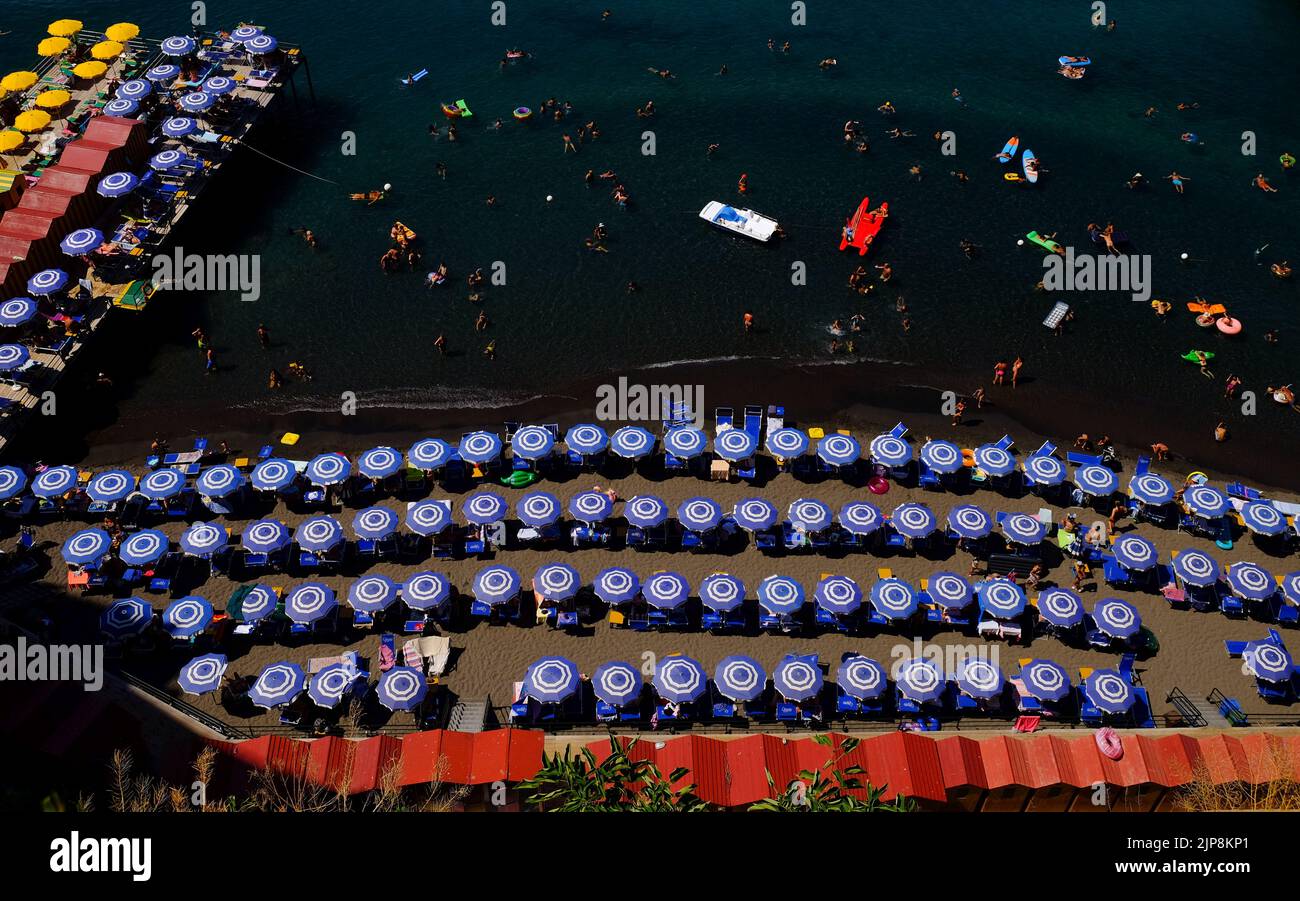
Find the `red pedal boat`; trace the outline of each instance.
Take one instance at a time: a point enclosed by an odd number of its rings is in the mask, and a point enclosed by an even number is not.
[[[857,248],[860,256],[865,256],[887,217],[888,211],[888,202],[881,204],[879,212],[870,211],[870,197],[864,197],[856,211],[842,231],[839,249],[842,251],[850,247]]]

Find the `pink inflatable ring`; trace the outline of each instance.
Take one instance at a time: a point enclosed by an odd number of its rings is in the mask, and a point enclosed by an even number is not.
[[[1226,335],[1235,335],[1240,333],[1243,327],[1241,321],[1225,315],[1217,320],[1216,325],[1217,329],[1222,333]]]

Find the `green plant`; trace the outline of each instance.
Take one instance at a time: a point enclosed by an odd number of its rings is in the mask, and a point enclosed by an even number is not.
[[[673,788],[690,773],[686,768],[677,768],[665,778],[653,761],[631,759],[629,752],[635,741],[625,748],[611,737],[611,753],[601,762],[591,750],[584,747],[575,756],[567,746],[563,754],[543,755],[543,765],[536,775],[520,784],[528,805],[540,810],[570,812],[630,811],[655,812],[694,812],[708,809],[708,804],[696,796],[694,783]]]
[[[887,786],[876,787],[858,778],[865,771],[858,765],[842,766],[842,761],[859,746],[860,742],[857,738],[847,738],[841,744],[840,749],[824,768],[800,771],[797,779],[783,790],[778,790],[770,770],[766,773],[768,785],[773,795],[750,806],[749,811],[802,812],[913,812],[916,808],[915,802],[899,794],[891,801],[882,800]],[[830,749],[834,745],[828,735],[817,735],[812,740]],[[854,791],[865,791],[866,798],[859,798]]]

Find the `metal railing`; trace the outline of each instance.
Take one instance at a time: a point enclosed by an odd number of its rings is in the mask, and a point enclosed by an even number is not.
[[[125,670],[117,669],[115,674],[129,685],[195,720],[213,731],[233,740],[247,739],[254,736],[246,730],[236,727],[182,700],[171,695]]]
[[[1166,703],[1172,704],[1175,710],[1186,725],[1193,728],[1206,726],[1207,723],[1203,715],[1192,700],[1178,687],[1173,687],[1166,698]]]

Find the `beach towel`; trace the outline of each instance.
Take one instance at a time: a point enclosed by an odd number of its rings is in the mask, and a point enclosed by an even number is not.
[[[1014,731],[1021,733],[1031,733],[1037,730],[1041,721],[1041,716],[1036,716],[1024,715],[1018,717],[1014,725]]]

